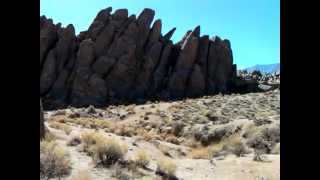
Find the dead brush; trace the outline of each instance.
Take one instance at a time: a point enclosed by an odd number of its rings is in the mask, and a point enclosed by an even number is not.
[[[114,164],[120,160],[122,160],[126,153],[127,153],[128,149],[127,145],[119,142],[117,140],[109,138],[104,138],[106,139],[100,139],[100,140],[96,142],[96,144],[92,146],[91,150],[93,159],[97,165],[109,166]]]
[[[210,145],[210,146],[205,147],[201,146],[197,148],[193,148],[188,156],[194,159],[211,159],[215,156],[222,150],[224,145],[220,141],[220,143]]]
[[[135,154],[134,158],[134,162],[137,166],[141,167],[145,167],[148,166],[149,162],[150,162],[150,158],[146,151],[142,150],[138,150]]]
[[[133,127],[127,126],[123,124],[116,126],[114,130],[114,133],[121,136],[131,137],[135,135],[136,133]]]
[[[234,134],[224,139],[223,140],[223,150],[230,152],[234,154],[239,157],[243,155],[248,153],[248,149],[247,148],[243,142],[241,138],[240,134]]]
[[[164,177],[162,178],[169,179],[176,179],[175,173],[177,168],[176,164],[170,159],[168,158],[163,158],[165,157],[161,158],[157,161],[157,166],[156,173]]]
[[[83,133],[81,137],[83,142],[83,150],[89,154],[93,159],[96,164],[99,165],[108,166],[113,164],[122,159],[126,153],[127,153],[128,149],[127,145],[118,141],[114,139],[103,136],[101,133],[95,132],[90,132],[88,133]]]
[[[49,127],[60,130],[64,131],[68,136],[70,134],[72,130],[70,127],[70,126],[67,125],[62,123],[56,122],[50,122]]]
[[[56,178],[61,179],[61,177],[68,175],[71,171],[71,163],[69,153],[57,145],[55,141],[50,141],[42,140],[44,141],[40,141],[40,179],[47,179]]]

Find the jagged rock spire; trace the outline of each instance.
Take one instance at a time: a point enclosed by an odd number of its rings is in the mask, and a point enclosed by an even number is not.
[[[227,82],[235,76],[236,67],[233,63],[233,59],[230,41],[218,37],[210,38],[206,35],[200,37],[200,25],[185,34],[181,41],[175,44],[170,40],[176,29],[172,29],[162,36],[162,22],[159,18],[153,22],[155,13],[152,9],[145,8],[138,16],[128,14],[128,9],[119,9],[112,12],[112,8],[108,7],[99,12],[88,29],[76,37],[74,28],[71,24],[64,28],[54,24],[52,20],[41,15],[40,20],[40,87],[41,97],[46,99],[45,108],[70,105],[79,106],[94,105],[98,106],[123,101],[151,98],[177,98],[198,96],[210,93],[224,92],[228,90]]]

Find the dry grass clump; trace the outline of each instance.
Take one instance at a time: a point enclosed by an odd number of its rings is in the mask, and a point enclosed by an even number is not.
[[[149,164],[150,160],[150,158],[146,151],[142,150],[140,150],[136,152],[134,161],[136,165],[140,166],[141,167],[145,167]]]
[[[98,142],[92,147],[93,157],[93,158],[96,163],[96,164],[100,164],[104,166],[108,166],[114,164],[119,160],[123,159],[128,150],[128,147],[124,144],[119,143],[119,142],[114,139],[111,139],[107,138],[100,141],[96,141]]]
[[[154,131],[150,130],[152,131],[147,131],[147,130],[140,128],[142,129],[137,129],[136,132],[138,136],[142,137],[142,139],[146,141],[157,140],[162,139],[161,136]]]
[[[51,122],[49,125],[49,127],[60,130],[64,131],[68,136],[71,132],[73,130],[70,128],[71,127],[67,125],[59,122]]]
[[[69,153],[60,147],[53,141],[48,141],[44,140],[40,142],[40,179],[45,179],[56,178],[56,177],[60,179],[60,178],[69,174],[71,170],[71,165],[70,160]]]
[[[133,127],[127,126],[123,124],[122,124],[120,125],[119,125],[115,127],[113,132],[118,135],[122,136],[131,137],[135,135],[136,135],[136,133]]]
[[[43,140],[44,141],[48,142],[55,141],[57,138],[53,135],[55,134],[50,133],[52,132],[47,131]]]
[[[128,148],[126,144],[123,144],[114,139],[109,138],[105,137],[100,133],[92,132],[94,133],[86,133],[82,134],[83,147],[84,151],[88,153],[92,157],[96,164],[99,164],[104,166],[108,166],[116,163],[117,161],[122,159],[127,152]]]
[[[92,177],[90,173],[86,170],[81,170],[83,171],[80,171],[76,174],[71,177],[71,180],[92,180]]]
[[[251,138],[258,135],[260,132],[260,128],[255,125],[254,123],[251,123],[247,125],[246,126],[244,130],[244,134],[242,136],[245,138]]]
[[[111,121],[102,119],[92,118],[80,118],[73,122],[85,128],[94,129],[106,129],[107,132],[113,132],[115,128],[115,123]]]
[[[231,136],[222,141],[223,145],[224,143],[223,150],[230,152],[238,156],[239,157],[249,152],[248,151],[248,150],[244,143],[243,143],[241,138],[239,134],[235,134]]]
[[[223,143],[217,143],[219,144],[214,144],[210,146],[197,148],[192,149],[189,155],[191,158],[196,159],[210,159],[216,155],[219,152],[223,149]]]
[[[180,122],[182,121],[178,121],[173,123],[172,124],[172,133],[176,136],[180,136],[182,134],[184,126],[185,126],[184,123]]]
[[[160,158],[157,163],[157,168],[156,173],[165,177],[169,177],[167,178],[172,179],[175,177],[175,173],[177,168],[176,164],[170,159],[168,158]]]
[[[97,141],[102,141],[101,139],[105,138],[99,133],[95,132],[85,132],[81,134],[81,139],[83,143],[83,151],[88,153],[90,155],[92,154],[91,149],[91,147],[97,143]]]
[[[193,148],[190,153],[189,156],[194,159],[210,159],[217,156],[222,155],[219,153],[230,153],[234,154],[238,156],[242,156],[244,154],[248,153],[248,150],[244,143],[243,143],[241,138],[239,134],[235,134],[223,139],[218,143],[208,146],[204,147],[202,146]]]

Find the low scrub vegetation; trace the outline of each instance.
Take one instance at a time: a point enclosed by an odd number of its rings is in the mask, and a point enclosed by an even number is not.
[[[91,133],[86,133],[82,134],[83,147],[84,151],[88,153],[92,157],[96,164],[100,165],[107,166],[114,164],[118,161],[122,159],[127,152],[128,149],[126,144],[121,143],[114,139],[105,137],[101,134],[99,133],[93,132]]]
[[[48,141],[44,140],[40,142],[40,179],[43,179],[60,178],[69,174],[71,170],[71,165],[70,160],[69,153],[60,147],[53,141]]]
[[[68,136],[71,132],[73,130],[70,128],[71,127],[67,125],[59,122],[51,122],[49,125],[49,127],[60,130],[64,131]]]
[[[177,167],[176,165],[171,159],[167,158],[162,158],[158,160],[157,165],[157,169],[156,173],[163,176],[168,179],[175,179],[175,174]]]
[[[142,150],[140,150],[136,152],[134,161],[136,165],[138,165],[140,167],[144,167],[148,166],[149,162],[150,162],[150,158],[146,151]]]

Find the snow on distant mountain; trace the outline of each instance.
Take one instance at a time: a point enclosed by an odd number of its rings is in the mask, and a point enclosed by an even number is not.
[[[256,70],[257,70],[263,73],[269,73],[280,72],[280,63],[276,63],[274,64],[258,65],[256,65],[252,67],[251,67],[244,69],[248,71],[248,72],[252,72]]]

